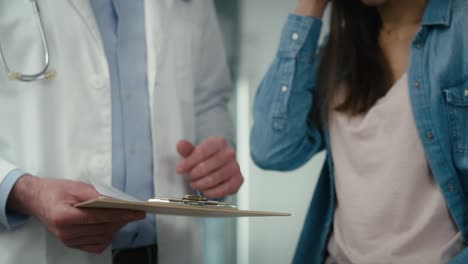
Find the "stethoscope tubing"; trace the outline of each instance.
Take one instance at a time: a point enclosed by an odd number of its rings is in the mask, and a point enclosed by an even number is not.
[[[50,56],[48,42],[45,34],[43,20],[36,0],[30,0],[36,17],[36,21],[40,32],[44,55],[44,65],[41,71],[37,73],[33,74],[26,74],[11,70],[8,64],[4,55],[3,50],[0,43],[0,59],[2,63],[3,69],[8,73],[8,78],[12,80],[16,80],[26,82],[30,82],[53,78],[55,75],[55,71],[49,71],[50,60]]]

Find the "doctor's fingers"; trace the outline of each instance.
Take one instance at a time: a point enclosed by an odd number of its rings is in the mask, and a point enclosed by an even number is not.
[[[176,147],[179,154],[184,158],[188,156],[192,153],[195,148],[195,146],[190,142],[186,140],[181,140],[177,143]]]
[[[233,194],[237,192],[244,181],[243,175],[239,174],[234,177],[232,177],[228,180],[218,185],[213,188],[206,190],[203,191],[203,194],[208,198],[220,198]]]
[[[220,169],[214,172],[208,176],[204,177],[197,181],[191,183],[191,187],[199,190],[203,192],[206,197],[211,198],[219,198],[237,192],[244,180],[237,162],[234,161]]]
[[[97,244],[89,245],[85,245],[83,246],[77,247],[75,248],[85,252],[97,254],[100,254],[104,252],[106,248],[110,246],[111,242],[107,243]]]
[[[79,244],[73,245],[66,245],[67,247],[80,250],[85,252],[97,254],[101,254],[104,250],[110,246],[112,242],[112,238],[104,240],[100,243],[98,237],[95,241],[93,244],[92,240],[87,241],[90,243]]]
[[[229,147],[226,140],[223,138],[216,137],[209,138],[197,146],[195,148],[189,155],[178,164],[177,169],[177,173],[184,174],[188,172],[195,166],[201,162],[206,160],[220,151],[224,149]]]
[[[237,164],[236,159],[236,153],[233,149],[229,148],[225,148],[214,155],[204,161],[199,163],[189,171],[186,175],[187,179],[191,181],[197,180],[209,175],[222,168],[222,167]]]
[[[56,237],[62,241],[65,242],[91,236],[104,236],[115,233],[122,228],[128,223],[126,222],[121,222],[117,223],[108,224],[86,225],[75,225],[62,227],[57,229],[53,232]]]
[[[92,229],[84,232],[90,232],[87,236],[84,234],[76,235],[67,239],[63,239],[62,242],[67,246],[71,248],[79,249],[87,252],[96,253],[100,253],[111,244],[114,238],[116,233],[128,223],[121,223],[117,224],[109,224],[105,227],[100,226],[103,228],[100,232],[91,233]]]
[[[111,243],[114,237],[114,235],[103,235],[101,236],[91,236],[78,238],[73,240],[63,241],[63,242],[66,246],[71,248],[80,249],[91,246],[95,246],[100,245],[105,246],[101,249],[105,249],[105,247]],[[99,252],[92,252],[95,253],[101,253]]]
[[[203,191],[214,187],[226,181],[230,178],[239,173],[239,167],[236,161],[232,160],[220,168],[214,171],[209,174],[197,179],[190,182],[190,187],[198,190]]]
[[[61,227],[61,226],[80,225],[91,225],[107,223],[129,222],[144,219],[146,214],[142,211],[137,211],[117,209],[82,209],[71,207],[66,212],[62,212],[58,215],[54,216],[52,220],[53,225]]]

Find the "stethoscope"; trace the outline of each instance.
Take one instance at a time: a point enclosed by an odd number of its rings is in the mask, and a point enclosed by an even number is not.
[[[52,79],[57,73],[53,70],[49,70],[49,63],[50,59],[48,43],[45,35],[44,28],[41,15],[37,4],[37,0],[31,0],[34,12],[36,16],[36,21],[41,35],[41,39],[43,47],[44,57],[44,65],[41,71],[37,73],[33,74],[26,74],[11,70],[6,60],[2,49],[0,44],[0,59],[2,63],[3,67],[7,74],[10,80],[15,80],[25,82],[30,82],[37,81],[45,79]]]

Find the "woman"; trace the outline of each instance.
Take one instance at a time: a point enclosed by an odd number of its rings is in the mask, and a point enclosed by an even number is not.
[[[251,137],[253,159],[262,169],[291,170],[305,164],[315,153],[327,149],[327,159],[316,188],[294,259],[296,263],[468,263],[468,251],[464,249],[464,242],[468,240],[467,202],[468,194],[468,54],[467,16],[468,2],[463,0],[333,0],[331,32],[323,49],[317,50],[322,15],[328,0],[299,0],[295,14],[290,16],[285,26],[277,55],[257,93],[254,109],[254,125]]]

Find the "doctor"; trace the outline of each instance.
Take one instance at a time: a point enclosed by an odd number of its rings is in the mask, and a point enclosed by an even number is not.
[[[155,196],[180,196],[200,190],[209,198],[218,198],[237,192],[243,180],[232,146],[232,129],[227,107],[231,89],[220,33],[211,1],[199,0],[130,1],[126,0],[37,0],[40,16],[35,13],[30,0],[14,0],[0,2],[0,44],[6,73],[0,73],[0,222],[3,227],[0,234],[0,263],[157,263],[203,263],[201,219],[169,216],[145,217],[143,213],[123,210],[75,209],[73,204],[97,197],[98,193],[90,182],[106,183],[142,200]],[[44,58],[50,55],[50,62]]]

